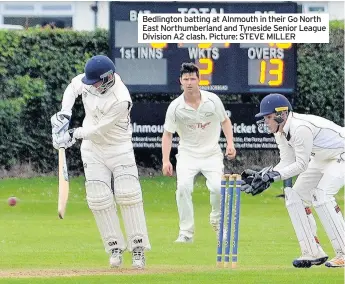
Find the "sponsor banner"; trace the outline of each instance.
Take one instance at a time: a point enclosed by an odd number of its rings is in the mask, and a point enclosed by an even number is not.
[[[145,152],[145,156],[149,155],[149,153],[161,156],[161,139],[164,129],[163,125],[164,125],[165,116],[169,103],[135,103],[133,106],[131,116],[131,120],[133,132],[133,144],[136,154]],[[273,149],[277,148],[273,135],[266,134],[262,126],[256,124],[255,114],[259,111],[259,107],[253,104],[225,104],[225,109],[233,124],[235,149],[256,149],[260,150]],[[179,139],[176,133],[173,138],[172,151],[175,154]],[[219,142],[223,150],[226,145],[226,140],[223,134],[222,134]]]

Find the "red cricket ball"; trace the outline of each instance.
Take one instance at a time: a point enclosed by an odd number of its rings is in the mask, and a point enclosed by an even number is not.
[[[16,197],[10,197],[8,200],[8,205],[11,206],[15,206],[17,202],[17,201]]]

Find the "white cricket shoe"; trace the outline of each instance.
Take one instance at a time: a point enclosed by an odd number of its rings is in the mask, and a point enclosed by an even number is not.
[[[325,266],[328,267],[332,268],[341,267],[345,267],[345,261],[344,263],[345,258],[344,255],[339,254],[333,258],[325,263]]]
[[[132,256],[132,267],[138,269],[144,269],[145,267],[146,260],[145,259],[144,248],[142,247],[137,247],[133,249]]]
[[[192,243],[193,241],[193,237],[188,237],[182,234],[181,233],[175,241],[175,243]]]
[[[112,253],[109,261],[112,268],[117,268],[121,266],[123,259],[123,251],[121,249],[117,248],[116,248],[112,250]]]

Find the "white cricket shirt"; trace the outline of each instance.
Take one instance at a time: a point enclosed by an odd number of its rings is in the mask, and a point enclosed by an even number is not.
[[[221,124],[227,117],[223,103],[217,95],[213,93],[201,90],[201,101],[197,110],[194,109],[186,103],[183,94],[170,103],[166,115],[164,127],[165,130],[171,133],[177,132],[180,138],[178,149],[178,153],[184,153],[191,156],[199,158],[207,157],[221,152],[219,141],[221,130]]]
[[[83,121],[83,127],[77,128],[74,133],[75,138],[90,140],[96,144],[109,145],[125,146],[131,147],[132,128],[130,122],[130,110],[132,105],[132,101],[128,90],[122,81],[119,75],[115,74],[115,84],[104,94],[95,95],[92,90],[91,86],[83,84],[81,80],[85,74],[81,74],[73,78],[71,82],[66,89],[63,96],[62,106],[62,110],[71,111],[77,97],[81,95],[85,111],[85,117]]]
[[[311,156],[316,160],[324,161],[344,158],[345,146],[345,128],[340,126],[329,120],[318,116],[305,114],[299,114],[291,111],[284,127],[282,136],[278,139],[286,139],[287,143],[283,141],[275,140],[279,141],[280,149],[285,147],[291,147],[294,154],[294,162],[285,167],[279,169],[282,179],[286,179],[297,175],[306,170]],[[283,149],[284,153],[291,153],[291,150],[287,149]]]

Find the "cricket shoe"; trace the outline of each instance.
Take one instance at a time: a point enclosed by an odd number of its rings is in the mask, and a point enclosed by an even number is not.
[[[122,250],[118,248],[114,248],[116,249],[112,249],[111,253],[112,253],[109,261],[112,268],[117,268],[121,266],[123,259],[123,250]]]
[[[328,267],[332,268],[341,267],[345,267],[344,259],[344,255],[339,254],[339,255],[336,256],[330,260],[325,263],[325,266]]]
[[[316,257],[308,255],[304,255],[298,258],[293,261],[293,266],[297,268],[309,268],[313,265],[320,265],[326,262],[328,258],[328,257],[322,250],[322,253],[321,251],[317,257]]]
[[[145,267],[146,259],[145,261],[144,247],[137,247],[133,249],[132,256],[132,267],[138,269],[144,269]]]
[[[188,237],[182,234],[181,233],[175,241],[175,243],[192,243],[193,241],[193,237]]]

